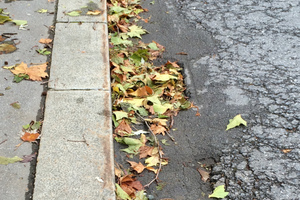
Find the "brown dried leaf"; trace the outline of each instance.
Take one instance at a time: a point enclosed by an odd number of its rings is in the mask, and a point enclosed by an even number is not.
[[[43,38],[39,40],[39,43],[44,44],[48,44],[52,43],[52,39],[46,38],[45,39]]]
[[[160,134],[165,135],[165,131],[167,131],[165,127],[160,125],[152,124],[150,127],[151,131],[155,134]]]
[[[144,172],[142,171],[146,168],[145,167],[141,162],[137,163],[132,161],[126,161],[129,162],[132,168],[138,173]]]
[[[288,153],[292,151],[292,149],[282,149],[283,154],[284,153]]]
[[[40,135],[39,133],[33,133],[25,132],[23,136],[22,135],[21,139],[26,142],[32,142],[37,140]]]
[[[140,155],[139,156],[140,159],[145,158],[148,156],[151,156],[152,154],[152,150],[153,152],[154,147],[147,146],[143,146],[139,148]]]
[[[126,135],[127,134],[131,134],[132,132],[132,130],[128,123],[124,120],[126,119],[123,119],[115,130],[114,133],[119,135],[122,136]]]
[[[209,174],[211,173],[201,168],[198,168],[197,170],[200,174],[202,178],[201,177],[202,181],[206,182],[209,178],[210,177]]]

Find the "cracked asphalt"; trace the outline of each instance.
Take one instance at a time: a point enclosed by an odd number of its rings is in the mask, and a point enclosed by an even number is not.
[[[215,39],[217,49],[214,56],[203,56],[194,61],[191,67],[192,74],[197,76],[197,71],[201,72],[205,71],[205,78],[204,85],[196,84],[197,102],[200,106],[203,98],[225,97],[224,101],[219,102],[225,108],[233,109],[245,116],[249,124],[248,128],[234,130],[233,142],[222,148],[219,162],[213,168],[211,182],[226,183],[227,189],[230,193],[227,199],[268,199],[272,200],[287,199],[300,199],[298,191],[300,184],[299,129],[300,111],[300,70],[299,66],[300,60],[299,54],[300,50],[300,3],[296,0],[285,1],[277,0],[269,1],[247,0],[243,1],[233,0],[206,1],[196,0],[178,0],[176,6],[180,15],[198,29],[207,31]],[[282,153],[283,149],[290,149],[290,153]]]

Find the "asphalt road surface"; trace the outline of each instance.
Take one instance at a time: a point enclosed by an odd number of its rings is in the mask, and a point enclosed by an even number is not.
[[[180,65],[184,67],[188,92],[193,101],[200,107],[201,117],[196,117],[194,111],[181,112],[174,122],[177,130],[172,132],[178,144],[165,147],[165,156],[170,158],[169,166],[164,167],[159,179],[166,183],[162,191],[157,191],[155,185],[150,187],[148,191],[156,199],[166,198],[195,200],[196,199],[207,199],[215,186],[224,184],[229,194],[226,199],[286,200],[293,199],[299,199],[300,175],[299,149],[300,89],[299,63],[300,41],[300,8],[299,1],[294,0],[286,1],[228,0],[208,1],[196,0],[168,0],[158,1],[152,4],[148,1],[143,5],[150,10],[147,16],[151,16],[150,22],[144,26],[151,34],[143,38],[147,41],[154,40],[166,46],[167,51],[160,61],[173,60],[178,60]],[[240,113],[248,123],[248,127],[239,127],[225,132],[228,120]],[[210,180],[204,184],[197,170],[202,164],[211,169]],[[189,55],[178,55],[179,52],[184,52]]]

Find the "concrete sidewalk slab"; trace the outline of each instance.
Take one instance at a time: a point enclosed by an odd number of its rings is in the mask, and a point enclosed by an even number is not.
[[[34,200],[55,199],[65,200],[87,199],[91,200],[96,199],[114,199],[114,176],[112,136],[111,132],[112,128],[111,121],[110,93],[105,91],[49,91],[47,95],[45,117],[43,127],[39,153],[35,185],[34,196]]]
[[[106,5],[106,1],[102,0],[96,0],[92,1],[88,0],[78,0],[74,1],[66,0],[59,0],[58,5],[57,18],[57,22],[101,22],[106,23],[107,21]],[[74,17],[67,15],[66,14],[66,13],[77,10],[80,10],[85,7],[91,7],[92,10],[100,10],[101,14],[97,16],[88,15],[84,16],[78,16]]]
[[[68,24],[64,23],[57,23],[56,27],[53,51],[49,87],[59,90],[76,89],[96,89],[109,90],[110,80],[108,47],[107,28],[107,24],[97,23],[72,23]]]

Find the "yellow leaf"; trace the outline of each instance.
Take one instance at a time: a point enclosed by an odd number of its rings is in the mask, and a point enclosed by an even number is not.
[[[27,66],[28,65],[23,62],[22,63],[17,66],[16,66],[14,70],[11,70],[11,72],[17,75],[20,74],[27,74],[31,80],[37,81],[41,81],[43,79],[41,78],[46,78],[48,76],[47,72],[45,72],[47,65],[47,63],[46,63],[39,65],[32,66],[28,68]]]

